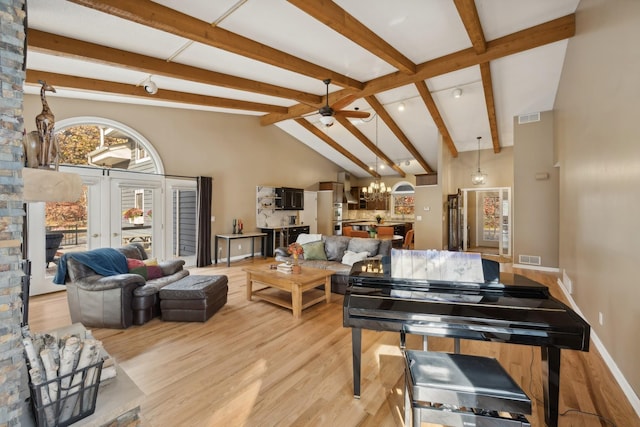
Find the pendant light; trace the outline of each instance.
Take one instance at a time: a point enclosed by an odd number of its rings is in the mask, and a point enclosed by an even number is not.
[[[386,200],[389,196],[391,191],[391,187],[384,184],[378,177],[367,187],[362,188],[363,197],[367,202],[376,201],[382,201]],[[376,115],[376,148],[378,145],[378,115]],[[377,173],[378,167],[378,157],[376,154],[375,163],[375,170]]]
[[[477,137],[478,142],[477,159],[477,171],[471,174],[471,180],[473,185],[480,185],[485,184],[486,180],[487,174],[482,172],[480,168],[480,143],[481,137]]]

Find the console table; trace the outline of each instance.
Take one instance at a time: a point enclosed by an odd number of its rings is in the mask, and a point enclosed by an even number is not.
[[[230,255],[231,241],[237,239],[250,238],[251,242],[251,257],[255,256],[254,255],[254,240],[257,236],[261,238],[261,255],[264,256],[265,252],[265,239],[268,233],[258,232],[245,232],[242,234],[219,234],[215,235],[214,263],[217,264],[218,262],[218,247],[219,249],[218,240],[221,239],[225,239],[227,242],[227,267],[231,266],[230,265]]]

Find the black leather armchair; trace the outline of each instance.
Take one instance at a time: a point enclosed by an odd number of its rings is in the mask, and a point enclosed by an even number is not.
[[[65,283],[67,290],[67,296],[72,322],[78,322],[90,327],[113,328],[126,328],[134,324],[139,325],[143,324],[160,314],[159,289],[188,275],[189,271],[184,269],[184,260],[163,261],[158,264],[162,270],[163,277],[147,281],[141,275],[128,273],[108,276],[102,276],[89,267],[70,257],[67,261],[67,272]],[[125,257],[143,260],[148,258],[145,250],[140,244],[134,243],[118,249]]]

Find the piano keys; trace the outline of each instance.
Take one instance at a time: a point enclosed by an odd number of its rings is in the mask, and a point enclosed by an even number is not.
[[[545,421],[548,427],[557,427],[561,349],[589,351],[590,326],[573,310],[550,295],[547,287],[520,275],[499,273],[499,266],[491,261],[483,260],[485,282],[471,283],[392,278],[389,273],[390,263],[388,258],[382,261],[364,261],[354,265],[344,299],[343,312],[343,326],[352,328],[352,345],[354,396],[360,398],[361,329],[416,334],[528,345],[540,347],[542,356]]]

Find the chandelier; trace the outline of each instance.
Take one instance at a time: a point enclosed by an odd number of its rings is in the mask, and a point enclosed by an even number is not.
[[[367,202],[376,201],[381,201],[386,200],[390,193],[392,187],[387,187],[380,179],[376,179],[367,187],[362,188],[363,197]]]
[[[472,184],[477,185],[481,185],[485,183],[486,181],[487,174],[482,172],[480,168],[480,143],[481,137],[477,137],[478,142],[477,161],[477,171],[471,174],[471,178]]]
[[[367,187],[362,188],[363,197],[367,202],[380,201],[386,201],[389,196],[391,191],[391,187],[387,186],[378,177]],[[378,117],[376,114],[376,133],[375,137],[376,141],[376,148],[378,145]],[[375,170],[377,173],[378,167],[378,157],[376,154],[375,163]]]

